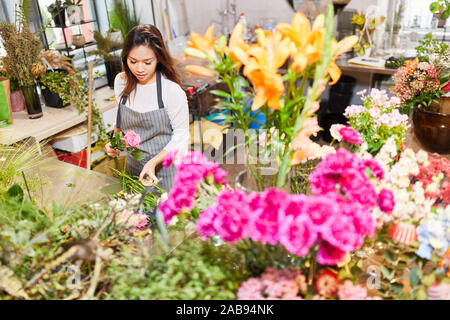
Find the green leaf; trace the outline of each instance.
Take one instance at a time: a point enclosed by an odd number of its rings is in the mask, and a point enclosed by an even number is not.
[[[231,97],[232,96],[228,93],[220,90],[210,90],[209,92],[212,94],[216,95],[221,97],[230,99]]]
[[[450,7],[446,7],[448,8],[444,11],[443,12],[441,15],[441,18],[444,19],[448,19],[450,15]]]
[[[435,283],[436,279],[436,275],[433,273],[425,276],[424,277],[422,281],[423,283],[424,284],[429,287],[430,286]]]
[[[383,253],[383,255],[387,261],[394,264],[396,261],[396,259],[394,253],[388,250],[384,250]]]
[[[433,13],[438,11],[440,7],[439,3],[440,2],[436,1],[432,3],[431,3],[429,8],[432,13],[433,11]]]
[[[24,194],[23,190],[18,184],[14,184],[7,192],[7,193],[10,197],[17,198],[20,202],[23,200]]]
[[[135,160],[139,161],[143,160],[145,157],[144,153],[141,150],[137,149],[136,149],[131,152],[131,155]]]
[[[413,287],[417,286],[419,282],[418,270],[419,269],[415,268],[411,270],[409,274],[409,281],[412,287]]]
[[[392,279],[391,270],[385,266],[381,266],[381,271],[383,275],[386,279],[390,280]]]
[[[403,289],[403,285],[398,283],[395,283],[391,285],[391,288],[392,292],[397,293],[398,293]]]

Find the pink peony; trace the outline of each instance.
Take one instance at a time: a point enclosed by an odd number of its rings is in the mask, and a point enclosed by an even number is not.
[[[351,143],[355,145],[360,145],[362,142],[361,134],[356,130],[349,126],[344,126],[339,130],[339,134],[341,135],[343,141],[345,141]]]
[[[395,204],[394,197],[392,191],[386,189],[382,189],[378,196],[378,204],[381,210],[382,211],[386,213],[391,213],[394,208]]]
[[[140,138],[139,134],[138,134],[132,130],[128,130],[124,137],[125,143],[127,148],[133,147],[134,148],[138,148],[140,143]]]
[[[162,163],[163,168],[166,169],[171,165],[172,165],[175,158],[178,152],[176,149],[169,152],[164,159]]]

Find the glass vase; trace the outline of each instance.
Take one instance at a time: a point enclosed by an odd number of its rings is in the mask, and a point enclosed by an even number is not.
[[[36,85],[29,85],[27,86],[22,86],[21,88],[24,98],[26,107],[29,117],[29,119],[35,119],[39,118],[43,116],[40,100],[37,91]]]

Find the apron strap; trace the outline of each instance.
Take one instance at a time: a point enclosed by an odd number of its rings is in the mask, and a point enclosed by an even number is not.
[[[157,92],[158,103],[159,109],[164,109],[164,106],[162,98],[161,80],[161,75],[159,70],[157,70],[156,73]]]
[[[128,96],[127,94],[123,94],[120,99],[116,120],[116,128],[119,129],[121,128],[121,113],[122,105],[125,105],[127,100]]]

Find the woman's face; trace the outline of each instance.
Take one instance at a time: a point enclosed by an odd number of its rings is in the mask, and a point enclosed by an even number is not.
[[[131,49],[127,57],[127,63],[129,68],[133,74],[137,79],[139,84],[143,84],[152,83],[155,79],[155,73],[157,64],[157,60],[156,56],[154,52],[151,48],[147,46],[141,45],[142,46],[137,46]]]

